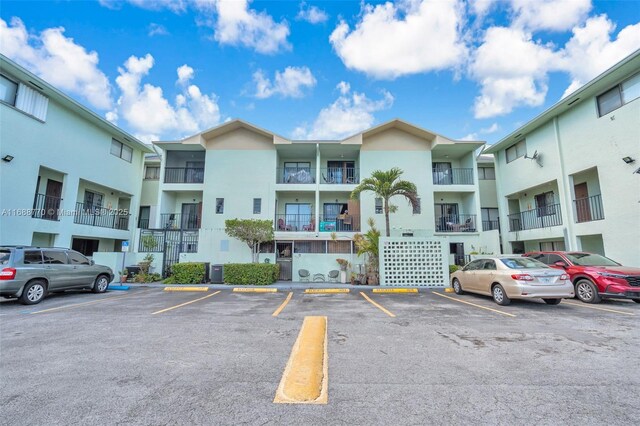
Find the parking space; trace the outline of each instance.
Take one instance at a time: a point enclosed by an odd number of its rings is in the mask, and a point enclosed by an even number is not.
[[[170,292],[154,287],[95,295],[81,292],[53,296],[34,306],[22,306],[11,300],[0,303],[1,366],[3,417],[11,424],[77,423],[82,424],[127,423],[221,424],[238,423],[306,424],[327,423],[328,417],[348,423],[473,423],[480,415],[486,423],[628,424],[635,422],[635,402],[640,395],[639,370],[625,367],[637,354],[639,304],[623,301],[606,301],[599,305],[584,305],[572,299],[553,307],[537,301],[515,301],[509,306],[498,306],[487,297],[446,293],[441,289],[422,289],[417,293],[375,293],[365,287],[345,293],[305,293],[302,289],[264,293],[234,292],[229,288],[204,291]],[[318,372],[327,403],[291,404],[288,395],[278,398],[275,391],[306,368]],[[302,338],[302,325],[308,317],[326,317],[326,331],[310,329]],[[313,387],[288,390],[292,394],[310,395],[321,395]],[[296,347],[297,340],[317,349],[311,354],[300,354]],[[302,359],[314,359],[310,364],[297,367]]]

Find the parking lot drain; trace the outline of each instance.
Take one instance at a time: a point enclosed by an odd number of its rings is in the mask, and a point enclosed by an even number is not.
[[[303,324],[288,361],[274,399],[273,403],[310,404],[326,404],[328,400],[328,366],[327,343],[327,316],[309,316],[304,319]]]
[[[412,288],[408,288],[384,289],[380,288],[378,289],[373,289],[372,292],[375,293],[418,293],[418,289]]]
[[[276,288],[239,288],[237,287],[233,289],[233,292],[254,293],[273,293],[278,291],[278,289]]]
[[[192,287],[186,286],[173,286],[171,287],[166,287],[165,286],[164,291],[185,291],[189,292],[200,291],[205,292],[209,290],[209,288],[207,287],[196,287],[190,286]]]
[[[345,288],[329,288],[325,289],[305,289],[305,293],[311,294],[332,293],[349,293],[351,289]]]

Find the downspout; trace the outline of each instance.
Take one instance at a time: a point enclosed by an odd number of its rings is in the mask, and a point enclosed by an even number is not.
[[[558,116],[553,118],[554,127],[555,141],[557,146],[560,165],[560,176],[562,189],[564,193],[564,205],[562,209],[562,218],[566,225],[563,230],[565,243],[565,249],[570,250],[575,250],[577,243],[573,223],[571,219],[572,204],[571,189],[569,185],[569,179],[565,171],[565,166],[563,148],[561,142],[559,127]]]

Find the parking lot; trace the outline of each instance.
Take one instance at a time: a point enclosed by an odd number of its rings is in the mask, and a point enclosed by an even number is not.
[[[445,293],[443,289],[422,289],[417,293],[373,293],[370,286],[344,293],[306,293],[302,290],[263,293],[235,292],[231,288],[173,292],[155,288],[135,288],[127,292],[110,291],[105,294],[71,293],[51,296],[38,305],[26,306],[7,300],[0,302],[1,424],[400,424],[636,424],[640,394],[640,370],[638,366],[640,305],[625,301],[607,301],[595,306],[568,299],[553,307],[538,301],[515,301],[509,306],[498,306],[486,297]],[[326,403],[286,403],[276,394],[287,389],[287,376],[296,392],[295,373],[325,366],[320,375]],[[322,332],[304,334],[300,332],[306,317],[326,317],[326,346],[323,354]],[[297,337],[305,346],[314,345],[320,352],[319,365],[296,350]]]

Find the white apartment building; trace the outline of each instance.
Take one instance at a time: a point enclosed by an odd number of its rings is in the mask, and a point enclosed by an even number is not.
[[[282,279],[298,280],[297,271],[301,269],[326,273],[337,268],[336,258],[348,258],[355,265],[360,262],[353,253],[352,239],[354,234],[368,231],[367,219],[372,218],[384,234],[384,218],[381,201],[371,193],[363,193],[359,200],[350,200],[350,194],[362,178],[370,176],[373,171],[399,167],[405,172],[401,178],[416,183],[421,207],[413,210],[403,198],[391,199],[399,210],[391,215],[391,236],[431,236],[445,239],[450,248],[452,262],[464,263],[466,255],[476,247],[494,253],[500,252],[497,229],[483,231],[476,151],[483,146],[483,142],[456,141],[399,120],[393,120],[338,141],[297,141],[288,139],[240,120],[235,120],[179,141],[155,142],[162,159],[158,170],[157,159],[148,159],[139,216],[150,219],[139,223],[141,230],[136,247],[139,252],[153,251],[163,260],[163,269],[178,261],[200,261],[215,264],[251,261],[250,252],[246,245],[226,236],[224,220],[232,218],[253,218],[274,221],[275,243],[263,245],[261,260],[281,263]],[[157,187],[149,181],[158,177]]]
[[[640,266],[640,49],[484,151],[495,156],[497,193],[503,249],[508,253],[520,253],[536,250],[582,250],[600,253],[628,266]]]
[[[46,82],[0,54],[0,244],[71,247],[89,256],[96,252],[120,251],[121,242],[133,239],[136,227],[130,212],[137,212],[140,200],[144,155],[154,150],[70,98]]]

